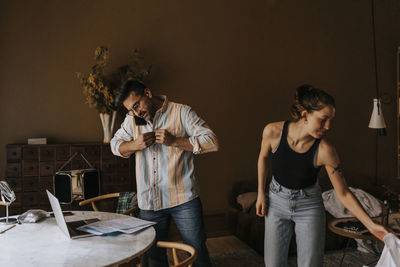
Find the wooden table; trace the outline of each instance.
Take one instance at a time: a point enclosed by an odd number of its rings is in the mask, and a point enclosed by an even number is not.
[[[135,234],[119,234],[107,236],[95,236],[82,238],[73,240],[68,238],[57,225],[54,218],[48,218],[37,223],[31,223],[19,224],[15,227],[0,235],[0,244],[1,254],[0,265],[4,266],[116,266],[129,261],[141,255],[151,247],[155,239],[155,231],[152,226]],[[127,216],[115,213],[84,211],[73,211],[73,216],[65,216],[66,221],[72,221],[93,218],[98,218],[104,220],[119,218]]]
[[[344,222],[359,222],[358,218],[353,217],[349,217],[347,218],[339,218],[331,220],[328,223],[328,228],[333,232],[342,236],[348,237],[349,238],[360,239],[375,240],[379,240],[374,236],[367,230],[359,232],[357,231],[352,231],[346,230],[337,226],[339,223]],[[396,212],[398,213],[390,213],[389,216],[389,222],[388,227],[400,235],[400,212]],[[378,223],[381,223],[381,216],[373,218],[373,220]]]
[[[340,265],[341,267],[345,256],[351,239],[350,238],[356,239],[375,240],[379,240],[374,236],[366,229],[362,231],[353,231],[344,229],[337,226],[341,223],[346,223],[350,222],[359,223],[358,219],[354,217],[349,217],[347,218],[339,218],[328,221],[328,228],[333,232],[339,235],[349,238],[344,251],[341,261]],[[388,227],[397,233],[398,236],[400,236],[400,213],[399,212],[395,213],[389,213],[389,220]],[[380,216],[372,219],[377,223],[381,223],[382,218]],[[373,263],[368,263],[367,266]]]

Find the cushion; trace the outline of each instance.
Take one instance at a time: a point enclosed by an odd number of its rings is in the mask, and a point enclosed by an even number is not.
[[[122,213],[129,209],[130,208],[138,204],[137,199],[136,192],[120,192],[120,194],[118,200],[118,204],[117,208],[116,213]]]
[[[257,192],[247,192],[237,196],[237,203],[241,206],[243,211],[246,212],[250,211],[249,210],[256,201],[257,199]]]

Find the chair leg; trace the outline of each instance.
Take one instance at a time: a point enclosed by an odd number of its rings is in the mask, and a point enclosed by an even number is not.
[[[173,259],[174,261],[174,265],[177,265],[179,261],[176,250],[175,248],[172,248]]]
[[[346,244],[346,246],[344,250],[342,258],[340,262],[340,265],[338,266],[342,267],[343,262],[347,251],[350,244],[351,240],[352,239],[348,238]]]

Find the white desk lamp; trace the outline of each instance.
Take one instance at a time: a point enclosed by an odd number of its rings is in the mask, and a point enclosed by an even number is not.
[[[6,218],[4,218],[0,220],[0,224],[12,224],[17,223],[17,219],[15,218],[8,218],[8,206],[17,199],[16,198],[14,191],[12,190],[11,189],[6,181],[0,181],[0,192],[2,203],[0,203],[1,204],[5,206],[6,206]]]

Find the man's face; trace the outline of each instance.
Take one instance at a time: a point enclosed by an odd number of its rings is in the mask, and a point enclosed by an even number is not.
[[[151,100],[152,95],[150,90],[146,88],[143,95],[136,95],[136,93],[135,92],[131,92],[129,96],[123,102],[123,106],[128,110],[133,112],[135,116],[142,118],[148,121],[153,119],[155,113],[155,109],[153,104]]]

